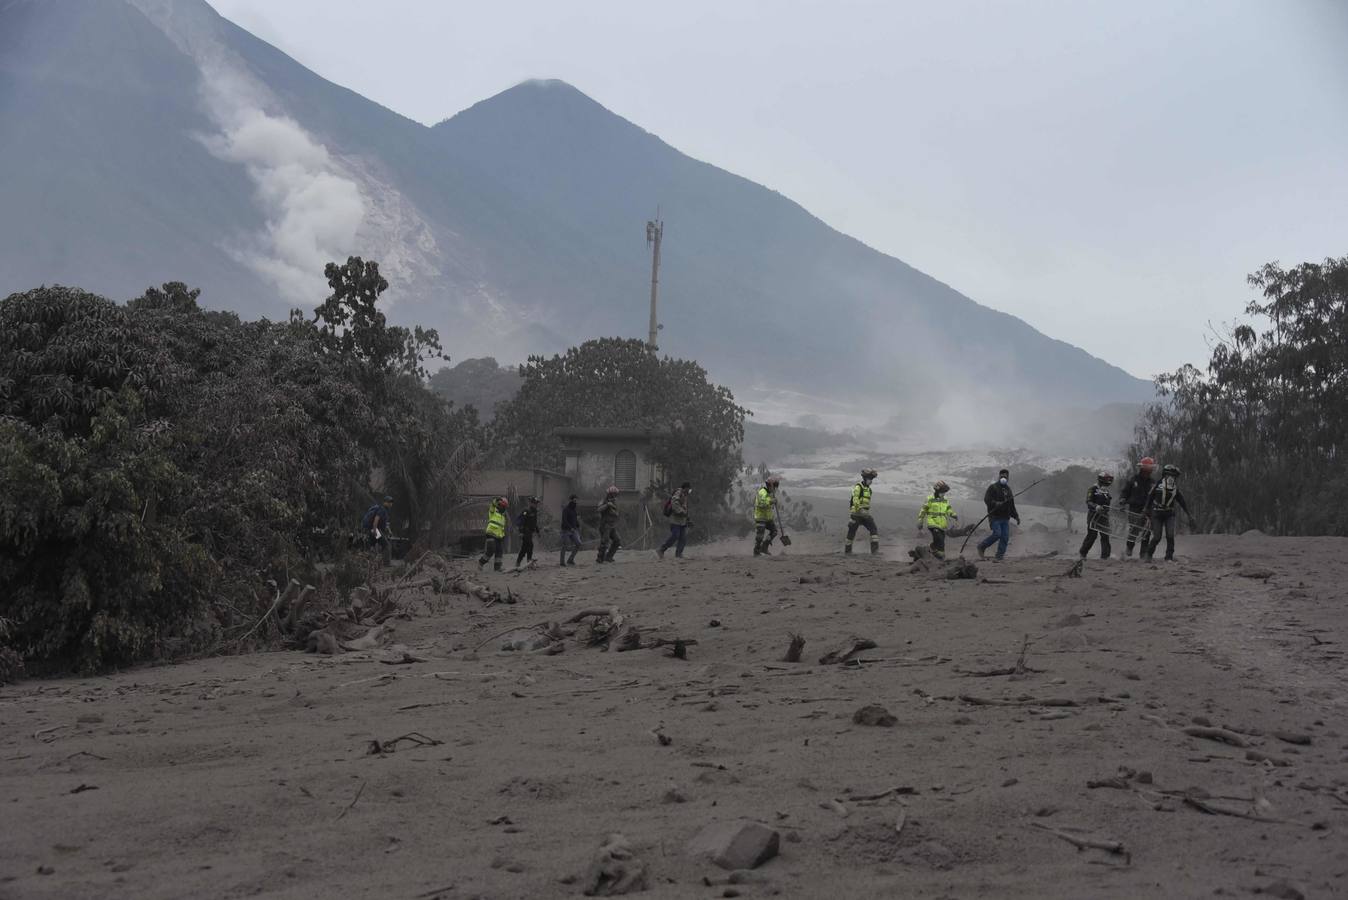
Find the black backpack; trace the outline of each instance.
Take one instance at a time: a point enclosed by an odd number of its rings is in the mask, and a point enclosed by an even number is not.
[[[667,498],[663,505],[662,512],[665,517],[671,517],[673,513],[672,496]]]

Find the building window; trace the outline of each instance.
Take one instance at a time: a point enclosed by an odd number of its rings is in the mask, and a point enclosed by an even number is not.
[[[634,452],[624,450],[616,453],[614,467],[614,483],[620,490],[631,491],[636,489],[636,458]]]

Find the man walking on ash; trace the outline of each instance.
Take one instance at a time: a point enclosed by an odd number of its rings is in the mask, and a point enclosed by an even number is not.
[[[485,534],[484,552],[477,562],[480,570],[489,562],[494,560],[494,571],[501,572],[505,536],[508,522],[507,518],[508,500],[504,497],[497,497],[490,503]]]
[[[1081,559],[1086,559],[1098,536],[1101,548],[1100,559],[1109,559],[1111,555],[1111,544],[1110,537],[1112,496],[1109,488],[1115,479],[1111,473],[1101,471],[1097,476],[1097,483],[1089,488],[1086,499],[1087,511],[1087,534],[1080,548],[1079,554]]]
[[[600,522],[600,533],[597,563],[614,563],[614,558],[622,543],[616,527],[621,517],[617,502],[620,492],[618,487],[610,486],[607,490],[605,497],[598,507]]]
[[[577,506],[578,502],[577,495],[571,494],[567,505],[562,508],[560,566],[576,566],[575,560],[582,543],[580,525]]]
[[[373,504],[363,516],[361,526],[366,536],[368,547],[378,548],[378,552],[383,556],[386,565],[391,564],[392,558],[391,538],[392,534],[389,507],[393,506],[393,496],[385,495],[380,503]]]
[[[689,515],[691,483],[685,481],[666,503],[664,512],[670,519],[670,534],[658,550],[658,555],[662,560],[667,550],[674,546],[676,558],[682,558],[686,544],[686,531],[690,524]]]
[[[861,480],[853,487],[849,509],[849,520],[844,549],[844,554],[852,554],[855,537],[860,527],[865,527],[869,533],[870,551],[872,555],[879,554],[879,544],[878,529],[871,512],[871,503],[872,493],[871,482],[878,476],[874,468],[866,468],[861,471]]]
[[[1010,541],[1010,521],[1014,519],[1018,527],[1021,522],[1015,503],[1015,496],[1009,484],[1009,469],[1000,469],[997,481],[987,487],[984,498],[991,534],[977,545],[978,556],[985,559],[987,549],[995,543],[997,547],[995,559],[999,561],[1004,559]]]
[[[528,507],[519,514],[516,521],[516,525],[521,538],[521,545],[514,568],[519,569],[526,559],[532,564],[534,547],[534,536],[541,531],[539,520],[539,497],[530,497],[528,501]]]

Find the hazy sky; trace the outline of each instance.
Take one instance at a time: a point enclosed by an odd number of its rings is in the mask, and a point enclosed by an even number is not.
[[[1145,377],[1185,362],[1205,362],[1208,324],[1230,321],[1252,297],[1244,275],[1270,259],[1289,264],[1348,252],[1348,2],[1317,0],[922,2],[680,0],[674,4],[619,0],[438,2],[426,0],[210,0],[219,11],[327,78],[429,125],[527,78],[561,78],[685,152],[780,191],[842,231],[910,263],[987,305],[1019,315],[1035,326]]]

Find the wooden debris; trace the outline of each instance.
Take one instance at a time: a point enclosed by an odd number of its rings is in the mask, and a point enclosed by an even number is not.
[[[1131,855],[1126,849],[1122,842],[1114,840],[1102,840],[1080,837],[1038,822],[1028,822],[1030,826],[1044,831],[1075,846],[1078,850],[1089,849],[1098,849],[1114,855],[1123,857],[1126,863],[1131,863]]]
[[[966,694],[960,694],[958,699],[971,705],[1016,707],[1029,706],[1075,707],[1080,705],[1077,701],[1069,698],[1042,698],[1024,697],[1011,700],[1004,700],[992,698],[983,698]]]
[[[1060,575],[1054,577],[1067,578],[1082,578],[1084,569],[1084,559],[1078,559],[1064,572]]]
[[[1183,733],[1189,736],[1207,739],[1227,744],[1235,747],[1244,748],[1249,746],[1248,742],[1240,735],[1222,728],[1198,726],[1190,726],[1182,729]]]
[[[1291,761],[1286,758],[1264,753],[1260,751],[1252,749],[1248,749],[1245,754],[1245,758],[1250,761],[1257,762],[1266,762],[1276,767],[1288,767],[1292,765]]]
[[[337,819],[340,820],[354,807],[362,795],[367,782],[363,780],[361,785],[350,803],[338,814]]]
[[[910,786],[897,786],[878,793],[867,795],[849,795],[841,799],[856,803],[869,803],[874,802],[894,796],[903,795],[911,795],[916,794],[916,789]]]
[[[971,677],[1019,676],[1029,673],[1041,673],[1042,670],[1029,668],[1025,665],[1029,639],[1028,633],[1023,638],[1017,661],[1011,667],[986,670],[956,670],[959,674]]]
[[[825,665],[844,663],[865,650],[874,649],[878,646],[874,641],[854,637],[849,639],[836,649],[829,652],[820,658],[819,663]]]
[[[411,732],[384,742],[376,740],[370,740],[367,755],[382,755],[396,752],[398,745],[403,742],[408,742],[418,746],[437,746],[442,745],[443,741],[431,738],[418,732]]]

